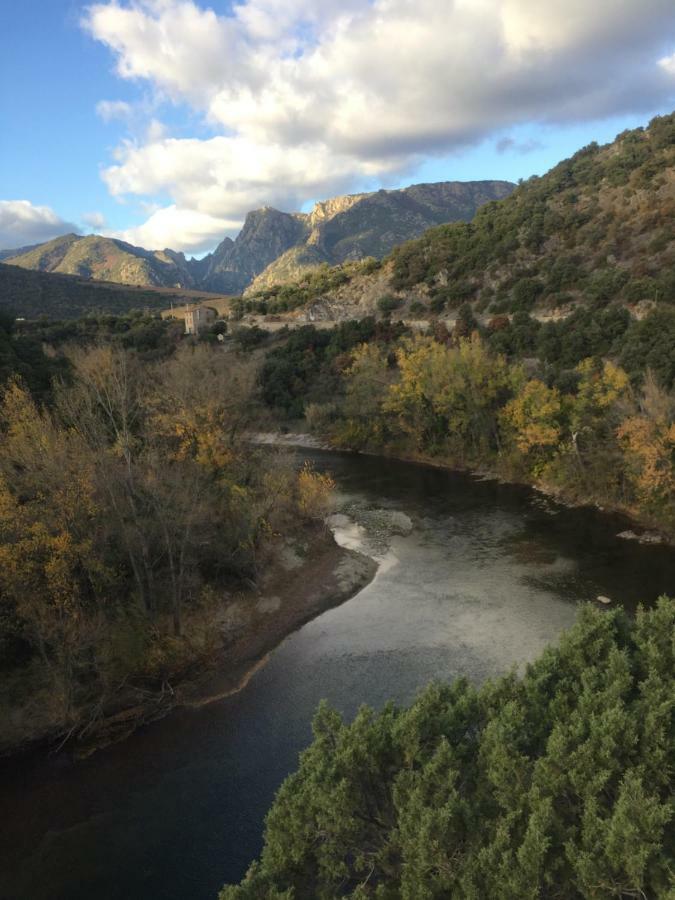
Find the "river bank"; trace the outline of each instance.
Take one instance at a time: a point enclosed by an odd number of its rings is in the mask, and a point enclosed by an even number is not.
[[[87,710],[69,732],[37,731],[12,742],[11,733],[0,737],[0,756],[8,756],[41,749],[52,752],[62,750],[76,758],[85,758],[103,747],[124,740],[140,727],[164,717],[178,707],[204,705],[235,693],[245,687],[251,677],[266,661],[268,655],[290,634],[321,613],[346,601],[371,581],[377,570],[377,563],[361,553],[338,545],[328,530],[307,537],[286,541],[258,587],[229,597],[226,602],[215,603],[202,618],[199,628],[204,628],[204,616],[211,635],[207,650],[195,651],[194,658],[175,680],[167,680],[153,689],[126,685],[102,707]],[[190,639],[190,623],[186,623],[186,638]]]
[[[262,432],[251,435],[251,440],[257,444],[292,448],[296,447],[314,450],[328,450],[358,454],[371,457],[388,459],[428,466],[446,471],[462,472],[476,477],[530,488],[564,506],[581,509],[589,507],[621,517],[625,526],[617,535],[623,539],[646,544],[663,544],[675,548],[675,534],[665,530],[661,524],[646,518],[633,509],[614,504],[604,503],[587,498],[582,501],[568,494],[563,490],[541,481],[530,481],[519,478],[510,477],[504,473],[488,467],[475,468],[453,461],[418,453],[408,453],[393,452],[384,448],[374,451],[335,446],[328,441],[306,432]]]

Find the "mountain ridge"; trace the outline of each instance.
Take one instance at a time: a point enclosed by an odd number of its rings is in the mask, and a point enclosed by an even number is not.
[[[647,126],[620,133],[614,141],[602,146],[594,142],[554,166],[548,173],[525,180],[502,201],[483,204],[471,221],[433,226],[418,238],[398,244],[376,267],[356,267],[351,271],[326,269],[319,279],[301,275],[294,282],[275,286],[261,286],[257,296],[249,291],[243,311],[299,314],[302,306],[308,321],[351,319],[396,310],[396,315],[414,320],[455,314],[468,303],[476,314],[489,317],[533,312],[543,318],[562,319],[580,304],[599,311],[607,306],[624,306],[639,314],[656,305],[675,303],[675,115],[656,116]]]
[[[310,212],[284,212],[268,206],[249,212],[236,239],[225,237],[213,252],[200,259],[186,259],[184,254],[169,249],[147,250],[116,238],[70,233],[28,248],[19,248],[21,252],[2,251],[2,260],[8,264],[36,271],[60,273],[129,285],[190,288],[229,294],[240,294],[249,289],[294,278],[300,272],[324,263],[333,265],[370,256],[380,258],[390,252],[397,243],[420,235],[430,226],[446,222],[471,219],[481,204],[509,195],[516,186],[509,182],[484,180],[471,182],[444,182],[420,184],[401,189],[346,195],[318,201]]]

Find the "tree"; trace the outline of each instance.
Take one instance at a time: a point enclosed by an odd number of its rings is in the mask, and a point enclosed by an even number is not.
[[[648,371],[635,411],[621,422],[617,430],[617,435],[624,448],[629,476],[633,484],[638,499],[645,508],[661,512],[665,520],[675,522],[675,402],[672,396],[663,390],[652,374]]]
[[[525,455],[556,447],[561,437],[561,421],[563,408],[559,391],[555,388],[549,388],[540,380],[534,379],[525,383],[520,392],[506,404],[501,413],[501,419],[507,430],[512,432],[517,448]]]
[[[498,446],[497,411],[520,378],[520,369],[509,367],[504,357],[490,353],[478,334],[460,340],[457,348],[448,348],[423,336],[405,342],[397,354],[400,378],[392,387],[384,405],[384,410],[397,416],[399,427],[413,438],[419,448],[437,452],[445,445],[464,449],[474,455]]]

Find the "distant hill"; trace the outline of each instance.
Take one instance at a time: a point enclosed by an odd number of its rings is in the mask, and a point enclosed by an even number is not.
[[[398,316],[417,318],[433,315],[450,315],[468,302],[482,315],[533,311],[540,316],[564,316],[579,304],[600,308],[612,303],[643,310],[657,303],[675,303],[675,114],[655,118],[647,127],[624,132],[608,145],[590,144],[540,177],[531,177],[503,200],[482,205],[471,222],[441,225],[428,230],[420,237],[396,247],[380,266],[323,270],[320,278],[301,275],[294,283],[267,287],[249,301],[249,306],[261,305],[271,314],[306,305],[309,319],[345,319],[395,309]]]
[[[19,248],[0,250],[0,262],[12,257],[18,256],[29,252],[39,246],[37,243],[32,245],[29,245]]]
[[[123,284],[160,287],[182,287],[229,294],[240,294],[253,284],[255,288],[296,278],[301,271],[323,264],[333,265],[370,256],[380,258],[390,252],[397,243],[420,235],[429,227],[440,223],[470,219],[481,204],[509,195],[515,186],[505,181],[479,181],[416,185],[405,189],[339,197],[317,203],[311,213],[285,213],[267,206],[249,213],[236,240],[226,237],[213,253],[200,260],[186,260],[183,254],[171,250],[149,251],[113,238],[68,234],[37,246],[4,252],[3,261],[25,269],[71,275]]]
[[[75,276],[49,272],[33,271],[0,262],[0,310],[5,310],[18,317],[33,318],[44,316],[54,319],[70,319],[93,313],[108,313],[121,314],[134,310],[162,311],[173,305],[178,308],[187,303],[211,300],[217,306],[221,300],[215,295],[190,289],[140,287],[90,280]]]
[[[4,261],[12,265],[31,270],[74,275],[95,280],[107,281],[129,285],[175,287],[195,287],[184,256],[173,251],[148,251],[119,240],[95,235],[84,236],[67,234],[13,256],[6,257]]]

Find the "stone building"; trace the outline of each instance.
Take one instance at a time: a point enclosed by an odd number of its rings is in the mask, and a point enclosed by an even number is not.
[[[191,335],[197,335],[215,322],[217,315],[216,310],[206,305],[197,305],[187,309],[184,315],[185,325],[185,333]]]

